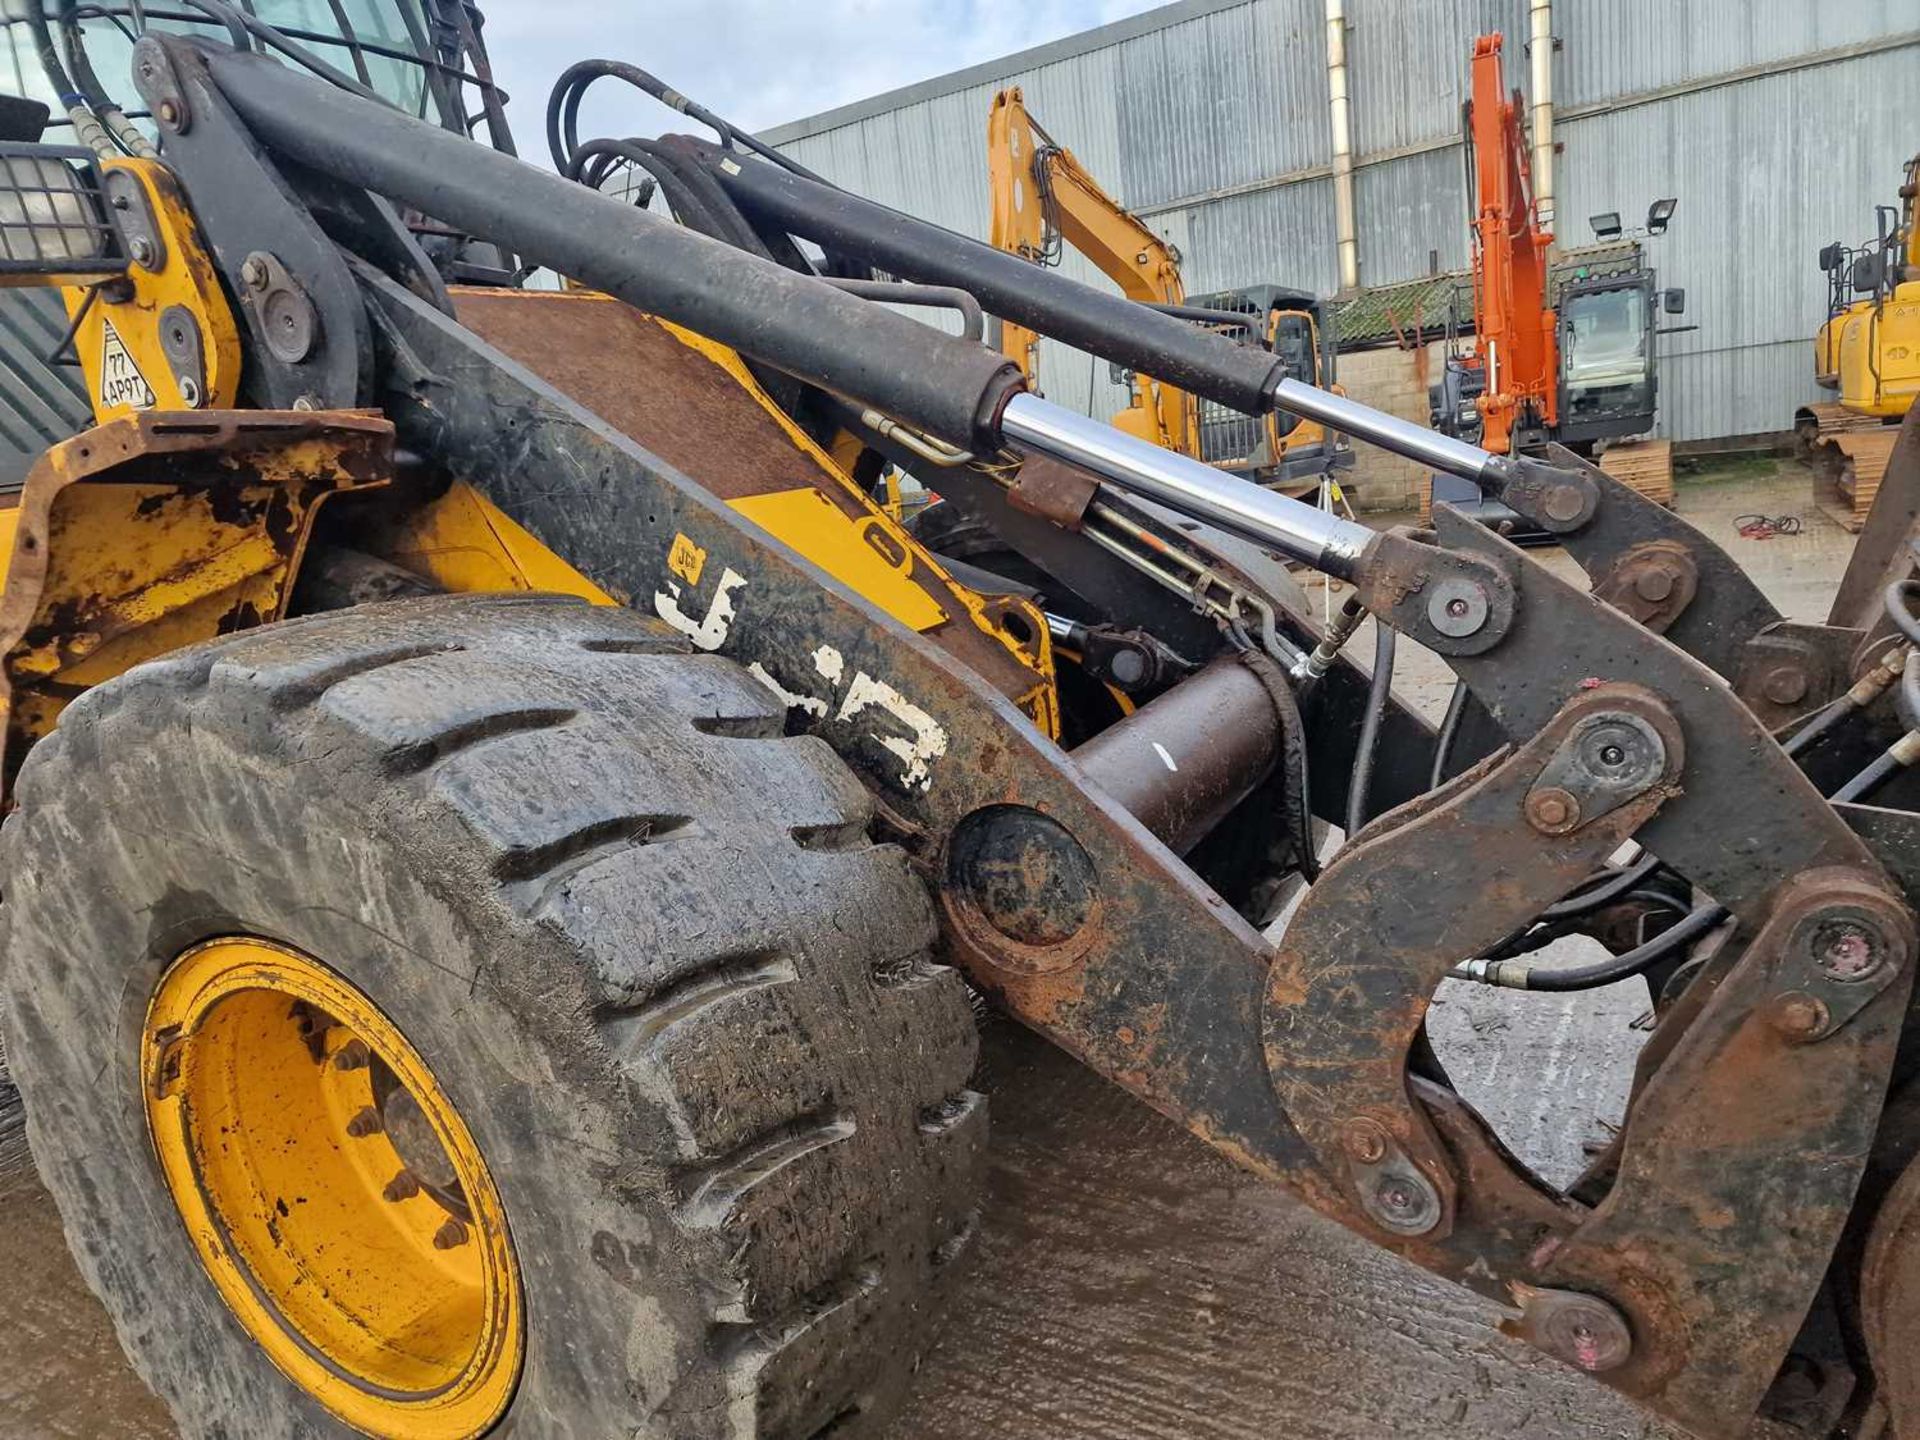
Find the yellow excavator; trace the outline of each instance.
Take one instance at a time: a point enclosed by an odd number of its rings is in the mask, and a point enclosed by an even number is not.
[[[1920,394],[1920,221],[1916,215],[1916,196],[1920,194],[1920,154],[1906,163],[1899,207],[1877,206],[1875,238],[1856,248],[1836,242],[1823,248],[1818,258],[1829,283],[1828,317],[1814,341],[1816,382],[1836,395],[1835,401],[1803,407],[1796,416],[1796,431],[1833,486],[1844,508],[1843,517],[1855,530],[1870,508],[1891,455],[1898,424]]]
[[[989,111],[988,144],[991,202],[990,241],[995,247],[1046,267],[1056,265],[1069,244],[1133,300],[1287,359],[1290,374],[1312,385],[1332,387],[1334,346],[1318,296],[1273,285],[1228,291],[1190,302],[1182,283],[1180,251],[1107,193],[1069,149],[1059,145],[1027,109],[1021,89],[1014,87],[996,92]],[[1352,450],[1316,421],[1270,416],[1252,419],[1200,400],[1164,380],[1134,370],[1130,404],[1110,422],[1125,433],[1284,490],[1313,492],[1336,470],[1352,466]],[[999,347],[1034,385],[1039,380],[1039,335],[1011,321],[1002,323]]]

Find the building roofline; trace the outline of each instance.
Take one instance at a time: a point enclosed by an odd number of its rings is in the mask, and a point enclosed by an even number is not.
[[[1114,22],[806,117],[759,132],[759,138],[772,145],[784,145],[908,106],[925,102],[1044,65],[1051,64],[1206,15],[1247,5],[1252,0],[1178,0]]]

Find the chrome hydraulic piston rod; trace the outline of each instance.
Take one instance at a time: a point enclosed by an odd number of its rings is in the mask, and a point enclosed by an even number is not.
[[[1274,550],[1288,558],[1337,577],[1351,579],[1360,556],[1376,533],[1368,528],[1129,435],[1113,427],[1024,392],[1009,400],[1000,419],[1002,438],[1017,447],[1037,452],[1095,474],[1116,488],[1143,497]]]
[[[690,148],[706,156],[716,182],[749,212],[804,238],[911,280],[965,287],[992,313],[1248,414],[1275,409],[1312,419],[1438,470],[1472,480],[1497,494],[1512,475],[1512,461],[1287,376],[1282,362],[1265,350],[1232,342],[1178,317],[1092,289],[1028,261],[809,177],[702,142]]]
[[[1274,408],[1318,422],[1419,463],[1480,484],[1497,492],[1508,479],[1510,462],[1479,447],[1335,393],[1286,376],[1270,391],[1270,399]]]

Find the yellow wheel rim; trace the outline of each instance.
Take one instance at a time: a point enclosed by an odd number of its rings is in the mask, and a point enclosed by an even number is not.
[[[230,1309],[280,1370],[346,1423],[369,1435],[424,1440],[482,1435],[512,1399],[523,1356],[522,1292],[502,1206],[473,1138],[419,1054],[369,999],[321,964],[291,950],[257,939],[222,939],[186,951],[165,973],[148,1010],[141,1059],[149,1128],[166,1183],[204,1265]]]

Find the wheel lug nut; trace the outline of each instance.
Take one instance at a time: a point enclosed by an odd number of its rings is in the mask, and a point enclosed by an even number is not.
[[[469,1237],[466,1225],[456,1218],[450,1218],[438,1229],[433,1238],[434,1249],[445,1250],[456,1248],[466,1243]]]
[[[364,1107],[349,1119],[346,1125],[346,1134],[356,1138],[364,1138],[381,1132],[384,1128],[380,1113],[372,1107]]]
[[[402,1169],[386,1186],[383,1191],[383,1198],[390,1202],[399,1202],[415,1197],[420,1193],[422,1187],[419,1181],[409,1169]]]
[[[334,1054],[333,1063],[336,1069],[343,1071],[353,1071],[367,1068],[371,1061],[371,1053],[369,1047],[360,1039],[351,1039]]]

